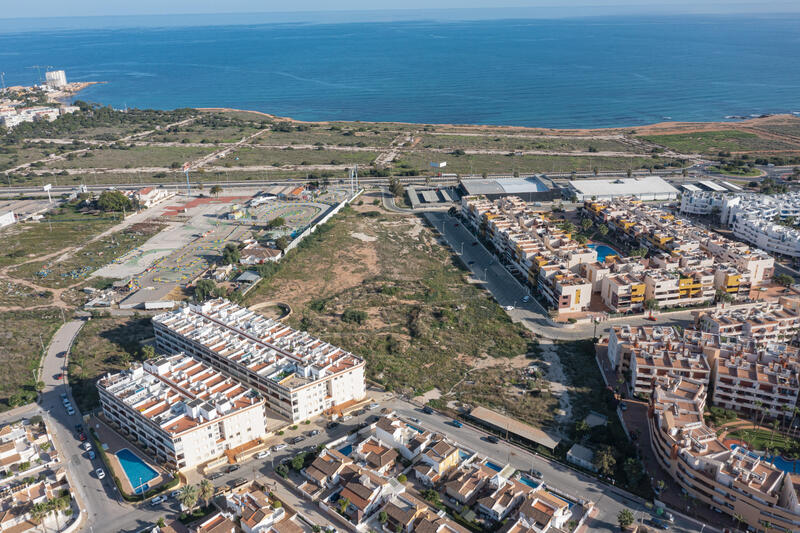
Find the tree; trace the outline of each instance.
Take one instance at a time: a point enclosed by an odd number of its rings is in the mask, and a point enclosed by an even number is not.
[[[396,197],[403,197],[405,190],[403,184],[396,178],[390,178],[389,185],[391,193]]]
[[[164,517],[159,517],[156,523],[156,524],[158,527],[163,529],[166,525],[166,523]]]
[[[345,514],[345,513],[347,509],[350,504],[350,502],[348,498],[340,498],[338,502],[339,507],[341,514]]]
[[[37,381],[35,385],[36,390],[40,392],[45,389],[45,385],[44,381]]]
[[[641,479],[642,475],[642,469],[640,464],[638,460],[632,457],[628,457],[623,465],[623,469],[630,485],[634,486],[638,484]]]
[[[140,359],[145,360],[151,359],[155,357],[155,350],[153,346],[149,345],[143,345],[140,350]]]
[[[210,480],[206,479],[202,479],[198,486],[198,495],[199,499],[203,500],[206,507],[209,505],[211,499],[214,495],[215,489],[213,485]]]
[[[380,511],[378,517],[378,519],[381,524],[385,524],[387,522],[388,518],[388,516],[386,512],[384,511]]]
[[[282,237],[278,237],[275,241],[275,244],[276,248],[282,251],[285,251],[288,246],[289,246],[290,242],[289,238],[285,236],[280,236]]]
[[[221,186],[219,185],[215,185],[211,187],[210,192],[212,194],[218,197],[219,195],[223,190]]]
[[[794,282],[794,278],[792,276],[785,274],[777,274],[773,276],[773,282],[777,284],[782,286],[787,287],[791,286]]]
[[[341,320],[348,323],[356,323],[360,325],[367,320],[367,312],[350,308],[349,308],[344,311],[342,315]]]
[[[594,224],[592,220],[588,218],[583,218],[581,221],[581,226],[585,232],[587,230]]]
[[[287,224],[284,218],[279,216],[271,220],[267,223],[267,227],[268,229],[272,229],[279,228]]]
[[[581,436],[586,434],[590,429],[589,425],[588,424],[585,420],[579,420],[575,425],[575,431],[578,436]]]
[[[178,498],[179,502],[191,512],[195,507],[198,501],[199,493],[197,486],[193,485],[185,485],[180,491]]]
[[[644,308],[649,311],[649,317],[652,318],[652,315],[653,311],[658,310],[660,306],[659,307],[658,301],[652,298],[651,298],[644,300]]]
[[[613,474],[616,463],[616,460],[614,456],[613,451],[610,446],[605,446],[595,453],[593,464],[597,468],[598,472],[604,475],[609,476]]]
[[[608,225],[602,224],[598,227],[598,232],[603,236],[607,235],[609,231]]]
[[[97,206],[104,211],[119,211],[130,210],[132,205],[130,199],[120,191],[114,190],[109,190],[101,193],[101,194],[97,201]]]
[[[305,452],[301,452],[294,456],[291,462],[291,465],[294,470],[298,471],[302,470],[305,462],[306,454]]]
[[[592,170],[593,174],[596,176],[598,175],[599,171],[598,167],[594,166]]]
[[[401,474],[397,476],[397,480],[401,483],[405,483],[407,481],[407,477],[406,475],[401,473]]]
[[[621,529],[625,529],[629,527],[633,524],[634,520],[634,515],[629,509],[625,508],[620,511],[617,517],[618,523]]]
[[[206,279],[202,279],[197,282],[195,286],[194,293],[195,299],[199,302],[203,302],[210,298],[217,289],[216,284],[211,280]]]
[[[626,174],[628,178],[631,178],[632,176],[632,169],[628,168],[626,171]]]
[[[238,246],[232,243],[227,243],[222,252],[222,262],[227,265],[234,264],[238,264],[241,258],[240,252]]]
[[[288,467],[284,464],[279,464],[279,465],[275,467],[275,472],[280,476],[285,479],[288,475],[289,469],[288,471]]]

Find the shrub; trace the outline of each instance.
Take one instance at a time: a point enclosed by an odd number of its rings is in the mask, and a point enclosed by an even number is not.
[[[356,323],[360,325],[366,321],[367,317],[367,312],[350,308],[345,310],[342,315],[341,319],[345,322],[350,323]]]

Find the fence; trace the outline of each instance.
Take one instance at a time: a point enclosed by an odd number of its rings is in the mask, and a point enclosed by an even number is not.
[[[330,210],[320,219],[316,223],[309,227],[299,235],[288,245],[284,251],[284,255],[290,250],[296,247],[305,238],[316,230],[321,225],[326,223],[346,205],[347,205],[360,195],[364,191],[361,188],[352,198],[342,201]]]

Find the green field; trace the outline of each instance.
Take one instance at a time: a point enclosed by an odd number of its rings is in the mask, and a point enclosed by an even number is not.
[[[298,165],[339,165],[356,163],[363,165],[371,164],[378,154],[377,152],[365,151],[352,152],[337,150],[321,150],[273,149],[265,148],[245,147],[235,151],[220,163],[226,166],[251,166],[264,165],[269,166]]]
[[[393,390],[417,394],[436,388],[446,391],[460,380],[476,358],[505,358],[524,355],[529,348],[530,336],[521,326],[511,323],[504,311],[482,289],[468,282],[466,270],[455,262],[451,252],[437,243],[432,232],[415,217],[390,217],[380,214],[365,198],[364,215],[348,209],[322,227],[277,265],[277,272],[268,277],[247,298],[248,305],[267,300],[286,302],[294,310],[289,322],[320,336],[327,341],[366,357],[368,376]],[[364,312],[359,324],[345,320],[346,312]]]
[[[121,231],[113,233],[90,243],[64,260],[56,261],[52,259],[30,262],[11,270],[11,275],[20,279],[29,279],[39,285],[55,288],[60,288],[72,285],[81,280],[87,279],[91,273],[142,244],[162,229],[163,225],[144,223],[131,226]]]
[[[0,360],[4,370],[0,374],[0,411],[32,402],[36,397],[33,377],[42,356],[42,345],[46,348],[55,332],[62,323],[60,311],[56,307],[37,310],[5,312],[0,313]]]
[[[82,213],[73,206],[67,205],[50,212],[41,222],[31,222],[17,225],[3,230],[3,245],[0,254],[0,266],[18,264],[36,257],[56,252],[70,246],[79,245],[119,222],[119,215],[102,213]]]
[[[57,169],[70,168],[127,168],[150,167],[168,167],[173,164],[181,165],[185,162],[193,160],[209,154],[215,151],[214,147],[203,148],[197,147],[171,146],[167,147],[161,146],[137,146],[127,149],[118,149],[107,147],[100,149],[96,149],[72,159],[54,161],[48,164],[49,168]]]
[[[418,146],[426,148],[453,149],[486,149],[510,151],[521,150],[535,150],[565,152],[587,152],[591,149],[598,151],[629,152],[641,151],[641,149],[617,140],[572,138],[566,137],[555,138],[543,136],[539,138],[532,136],[521,137],[521,136],[514,137],[507,135],[483,135],[479,136],[469,135],[436,135],[428,133],[422,135],[422,140]]]
[[[762,138],[755,134],[733,130],[697,132],[679,134],[642,136],[640,138],[682,153],[696,153],[715,154],[722,151],[726,152],[772,150],[798,150],[800,146],[774,140]]]
[[[254,142],[266,145],[291,145],[295,144],[312,145],[319,143],[327,145],[376,147],[387,148],[398,133],[393,131],[387,132],[380,129],[366,129],[360,132],[356,127],[340,130],[330,130],[330,128],[315,127],[308,130],[287,132],[273,131],[260,135]]]
[[[94,318],[85,324],[77,336],[70,352],[68,374],[73,397],[82,413],[99,407],[96,385],[96,379],[108,372],[118,371],[127,368],[130,363],[141,360],[141,351],[142,341],[151,338],[153,334],[150,318]]]

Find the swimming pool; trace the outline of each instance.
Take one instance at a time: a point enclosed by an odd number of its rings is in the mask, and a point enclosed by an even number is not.
[[[339,449],[339,453],[344,454],[342,455],[348,456],[352,453],[353,447],[349,444]]]
[[[138,494],[149,489],[149,485],[146,483],[159,476],[158,472],[153,469],[127,448],[119,451],[115,454],[127,477],[136,494]]]
[[[468,459],[472,456],[472,454],[464,450],[459,449],[459,458],[462,462]]]
[[[532,479],[525,476],[520,476],[519,481],[524,484],[532,488],[537,488],[542,484],[537,482]]]
[[[406,423],[407,426],[412,429],[416,431],[421,434],[425,432],[421,429],[409,423]]]
[[[606,245],[602,244],[588,244],[587,247],[591,249],[595,249],[597,251],[598,261],[600,262],[604,262],[607,256],[617,256],[621,257],[621,254],[612,248]]]
[[[800,461],[790,461],[785,459],[780,456],[771,456],[761,457],[750,451],[745,449],[744,451],[751,457],[755,459],[760,457],[766,462],[768,462],[777,468],[788,473],[798,473],[800,465]],[[740,446],[737,444],[732,444],[730,449],[734,450]]]
[[[502,467],[496,464],[489,461],[488,460],[485,464],[487,467],[495,471],[500,472],[502,469]]]

